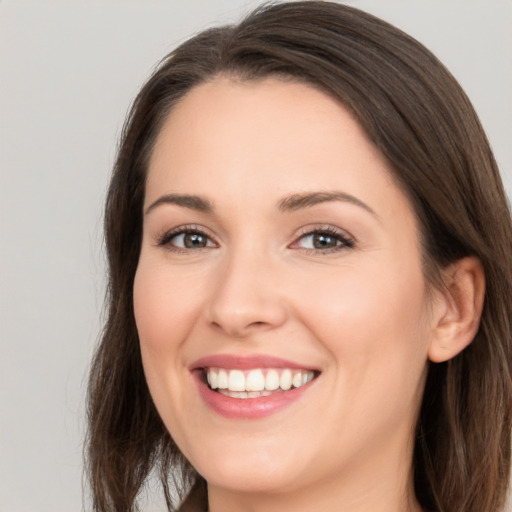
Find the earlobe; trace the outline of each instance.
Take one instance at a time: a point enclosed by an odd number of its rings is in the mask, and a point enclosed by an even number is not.
[[[485,274],[480,260],[475,257],[466,257],[456,262],[443,271],[445,287],[440,291],[434,314],[435,318],[434,330],[428,353],[429,359],[433,362],[444,362],[454,357],[471,343],[478,330],[483,307],[485,291]]]

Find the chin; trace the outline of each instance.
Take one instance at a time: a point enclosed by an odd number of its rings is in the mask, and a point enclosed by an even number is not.
[[[236,492],[253,493],[270,493],[290,487],[293,483],[300,479],[301,468],[297,461],[288,460],[286,455],[274,449],[265,449],[260,446],[254,446],[247,450],[240,449],[239,443],[223,448],[219,447],[221,454],[217,450],[208,454],[207,450],[203,451],[201,456],[190,462],[209,484]]]
[[[205,468],[204,472],[200,473],[210,485],[228,490],[232,492],[245,493],[271,494],[283,489],[290,487],[292,478],[288,471],[284,471],[279,468],[269,468],[262,467],[256,468],[246,463],[242,463],[236,466],[230,464],[228,468],[221,464],[211,468]]]

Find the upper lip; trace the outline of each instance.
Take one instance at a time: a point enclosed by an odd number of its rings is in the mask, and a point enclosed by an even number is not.
[[[227,369],[244,369],[267,368],[284,368],[297,369],[316,370],[315,368],[278,357],[267,355],[245,355],[223,354],[217,354],[203,357],[195,361],[189,366],[190,370],[213,367]]]

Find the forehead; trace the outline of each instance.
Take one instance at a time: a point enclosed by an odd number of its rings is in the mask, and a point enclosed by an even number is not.
[[[369,203],[385,192],[389,194],[387,207],[392,209],[398,195],[404,201],[403,193],[398,189],[387,161],[365,134],[364,130],[345,107],[326,94],[306,84],[272,78],[256,81],[242,82],[220,77],[194,88],[178,102],[166,120],[158,137],[150,160],[146,199],[146,205],[164,193],[191,193],[213,197],[214,202],[238,197],[245,206],[251,201],[278,200],[280,196],[312,190],[341,190]]]
[[[370,142],[357,121],[342,104],[318,89],[308,84],[275,78],[269,78],[252,81],[236,81],[227,77],[219,77],[199,85],[191,89],[172,109],[158,136],[153,154],[175,152],[184,143],[196,142],[205,145],[209,139],[219,145],[225,136],[231,142],[243,141],[247,149],[264,142],[260,147],[263,156],[266,149],[273,150],[277,147],[294,150],[287,155],[296,154],[324,141],[326,147],[333,138],[342,137],[345,142],[353,143],[357,141],[365,143],[364,151],[375,158],[383,159],[376,147]],[[303,146],[305,140],[308,144]]]

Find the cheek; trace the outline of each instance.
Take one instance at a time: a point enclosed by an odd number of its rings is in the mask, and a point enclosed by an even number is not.
[[[174,348],[185,338],[188,331],[192,328],[194,320],[200,309],[198,302],[197,283],[194,279],[176,279],[165,264],[152,263],[141,257],[134,281],[134,312],[142,350],[149,352],[155,352],[163,354]]]
[[[182,346],[194,324],[201,309],[196,288],[192,279],[178,280],[169,269],[168,265],[146,259],[142,255],[135,277],[133,294],[135,318],[139,337],[142,360],[146,381],[155,405],[163,421],[173,436],[180,439],[184,436],[176,419],[187,406],[187,386],[191,387],[190,376],[185,363]]]
[[[308,311],[308,328],[329,352],[333,363],[328,369],[329,377],[333,384],[331,408],[329,412],[332,424],[343,425],[346,433],[345,438],[373,446],[370,440],[381,442],[383,437],[389,439],[413,425],[423,392],[426,370],[429,333],[423,290],[423,277],[415,271],[394,273],[393,278],[371,271],[359,276],[355,270],[346,274],[342,286],[331,286],[328,299],[321,300],[320,294],[309,294],[303,311]]]
[[[385,382],[394,371],[398,380],[411,378],[411,369],[420,374],[427,359],[427,348],[430,337],[423,276],[419,267],[396,265],[387,261],[387,265],[365,266],[363,273],[356,268],[348,268],[326,277],[324,283],[318,281],[308,294],[303,294],[303,321],[328,350],[344,371],[349,370],[354,382],[361,382],[365,379],[377,380],[379,375]]]
[[[184,354],[181,348],[184,341],[193,327],[200,307],[197,303],[197,295],[191,287],[194,280],[188,280],[188,287],[182,281],[176,280],[165,264],[151,262],[141,257],[134,281],[134,312],[139,337],[142,362],[147,383],[154,402],[165,424],[169,428],[173,422],[171,420],[182,407],[185,401],[183,383],[189,381],[190,376],[186,370],[186,365],[183,359]]]

